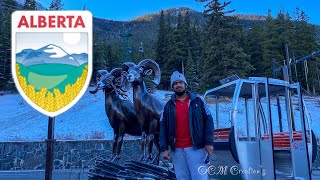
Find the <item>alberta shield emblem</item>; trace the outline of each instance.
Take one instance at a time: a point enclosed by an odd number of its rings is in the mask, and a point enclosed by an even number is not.
[[[92,71],[92,16],[90,12],[86,11],[17,11],[12,14],[12,73],[17,89],[24,99],[34,108],[47,116],[54,117],[66,111],[74,105],[83,95],[88,87]]]

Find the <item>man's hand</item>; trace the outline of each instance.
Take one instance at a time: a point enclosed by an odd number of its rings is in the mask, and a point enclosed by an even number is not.
[[[166,151],[162,152],[162,155],[164,159],[169,160],[171,155],[170,156],[170,151],[168,150],[164,150]]]
[[[211,145],[205,145],[205,149],[210,156],[213,152],[213,146]]]

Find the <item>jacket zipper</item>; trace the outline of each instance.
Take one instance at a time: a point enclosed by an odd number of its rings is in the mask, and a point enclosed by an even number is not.
[[[188,107],[189,113],[188,111],[189,117],[189,119],[190,133],[192,141],[192,145],[193,149],[195,149],[194,145],[195,145],[193,137],[192,121],[192,111],[190,107],[191,101],[190,99],[188,103]]]
[[[176,137],[176,131],[174,130],[175,133],[174,134],[174,142],[173,143],[175,149]],[[176,109],[176,103],[173,101],[175,108],[174,106],[173,112],[174,110],[174,114],[176,117],[176,112],[175,107]],[[173,124],[174,122],[174,129],[176,128],[176,123],[174,120]],[[176,121],[176,118],[175,119]]]

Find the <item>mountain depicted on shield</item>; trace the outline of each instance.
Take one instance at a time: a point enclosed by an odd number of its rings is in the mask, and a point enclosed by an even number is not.
[[[70,54],[63,49],[63,48],[53,44],[49,44],[37,50],[29,49],[24,49],[20,52],[16,54],[16,71],[19,83],[24,91],[30,99],[40,107],[51,112],[56,111],[70,103],[80,91],[86,81],[88,70],[88,53],[74,54],[76,53]]]

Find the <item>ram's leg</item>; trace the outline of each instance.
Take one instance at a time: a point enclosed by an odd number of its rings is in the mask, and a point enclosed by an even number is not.
[[[144,160],[146,156],[146,133],[144,132],[142,132],[141,141],[141,153],[142,153],[140,158],[139,161],[144,161]]]
[[[156,146],[157,150],[157,154],[152,161],[152,164],[157,164],[158,166],[160,159],[160,153],[161,153],[160,149],[159,132],[156,132],[154,138],[154,142]]]
[[[152,155],[153,142],[154,138],[154,134],[149,134],[151,135],[147,135],[148,152],[148,157],[147,155],[146,161],[149,162],[151,161],[153,156],[152,157],[153,153]]]
[[[116,142],[117,143],[116,150],[116,154],[114,158],[113,157],[112,162],[118,163],[118,162],[120,158],[121,149],[123,141],[123,139],[125,132],[125,124],[121,124],[119,128],[119,136]]]
[[[114,135],[112,143],[112,154],[110,160],[112,160],[116,155],[117,143],[117,139],[118,141],[119,136],[118,132],[114,131]]]
[[[155,142],[154,140],[157,127],[157,120],[155,119],[152,120],[154,121],[151,121],[149,129],[149,131],[150,135],[149,133],[147,140],[148,138],[148,156],[147,160],[152,162],[153,154],[153,145]]]

